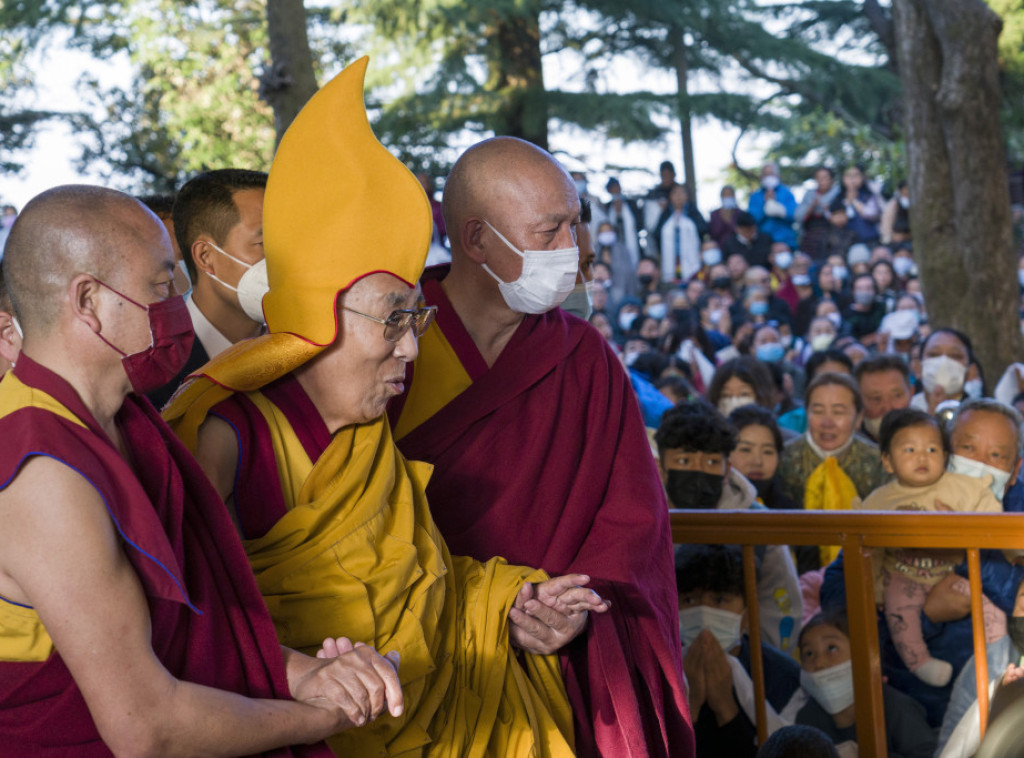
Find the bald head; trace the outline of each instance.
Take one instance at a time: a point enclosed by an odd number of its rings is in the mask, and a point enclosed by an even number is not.
[[[86,273],[117,286],[127,251],[158,234],[163,228],[156,216],[135,199],[114,190],[84,185],[67,185],[48,190],[31,200],[13,225],[5,247],[2,268],[15,313],[26,332],[45,331],[54,324],[60,311],[66,287],[75,276]],[[163,238],[170,243],[164,230]]]
[[[516,211],[537,192],[549,192],[553,186],[565,190],[561,194],[576,197],[575,185],[565,169],[546,151],[529,142],[514,137],[498,137],[478,143],[466,150],[456,162],[446,182],[443,197],[443,209],[446,225],[450,231],[453,253],[461,250],[460,241],[454,231],[461,228],[466,219],[473,217],[485,218],[500,228],[508,229],[516,223]]]

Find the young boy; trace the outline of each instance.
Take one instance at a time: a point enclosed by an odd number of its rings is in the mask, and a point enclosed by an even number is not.
[[[710,545],[684,545],[677,547],[675,559],[679,602],[680,633],[683,645],[684,665],[699,755],[753,758],[756,754],[756,736],[753,686],[750,674],[750,643],[746,634],[747,618],[743,586],[742,550],[736,546]],[[807,700],[799,686],[800,668],[793,658],[762,642],[761,646],[766,692],[769,733],[793,722],[796,713]]]
[[[1001,506],[992,493],[987,479],[976,479],[947,471],[949,448],[947,437],[935,418],[921,410],[907,408],[889,412],[882,421],[879,438],[884,469],[896,479],[874,490],[863,502],[863,510],[951,510],[961,512],[1002,512]],[[875,571],[883,580],[880,588],[876,580],[876,594],[880,591],[886,620],[897,651],[907,668],[925,683],[937,687],[946,686],[952,675],[952,664],[931,656],[923,639],[920,614],[929,590],[963,560],[962,551],[887,549]],[[1001,613],[986,599],[986,637],[991,640],[1005,633],[1005,617],[997,630]]]
[[[736,443],[736,432],[717,409],[703,401],[678,404],[664,413],[655,438],[659,454],[659,467],[671,506],[681,509],[720,509],[745,510],[752,507],[761,508],[755,501],[757,494],[752,484],[728,463],[728,458]],[[784,652],[792,653],[795,649],[802,611],[802,597],[795,567],[789,548],[783,545],[773,545],[757,549],[763,565],[758,587],[761,632],[765,640]]]

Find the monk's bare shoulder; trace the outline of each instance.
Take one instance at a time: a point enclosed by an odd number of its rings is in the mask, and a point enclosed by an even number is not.
[[[16,602],[35,606],[38,598],[27,597],[28,585],[38,584],[38,577],[50,574],[54,567],[66,558],[81,559],[96,550],[106,553],[109,559],[116,559],[117,539],[113,524],[99,494],[85,478],[64,463],[46,456],[34,456],[23,464],[10,484],[0,492],[0,594]]]

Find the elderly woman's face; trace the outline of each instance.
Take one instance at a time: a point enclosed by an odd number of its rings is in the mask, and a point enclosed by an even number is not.
[[[860,422],[860,415],[857,411],[853,394],[848,388],[838,385],[823,385],[814,390],[808,400],[807,409],[807,419],[808,433],[816,444],[825,451],[835,450],[843,446],[850,438]]]

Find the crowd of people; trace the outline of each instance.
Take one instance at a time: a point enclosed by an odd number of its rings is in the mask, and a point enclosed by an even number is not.
[[[720,206],[705,220],[666,161],[658,184],[642,198],[625,198],[616,179],[608,181],[606,199],[589,196],[593,259],[589,296],[562,305],[591,322],[626,365],[656,451],[669,502],[677,508],[943,510],[983,513],[1024,511],[1024,484],[1020,483],[1024,368],[1016,363],[995,383],[984,376],[968,334],[930,321],[917,273],[905,183],[886,200],[870,185],[860,167],[819,168],[801,199],[781,182],[776,164],[764,164],[760,185],[741,208],[734,187],[722,187]],[[979,742],[963,551],[891,550],[873,556],[883,651],[884,707],[890,756],[973,756]],[[837,547],[769,547],[759,551],[757,586],[770,733],[794,723],[817,727],[830,737],[842,755],[855,754],[853,694],[841,553]],[[676,552],[681,638],[698,754],[756,755],[754,712],[739,548],[682,546]],[[1018,555],[995,553],[984,557],[984,616],[993,683],[1020,678],[1014,667],[1024,647],[1014,616],[1024,569]]]

